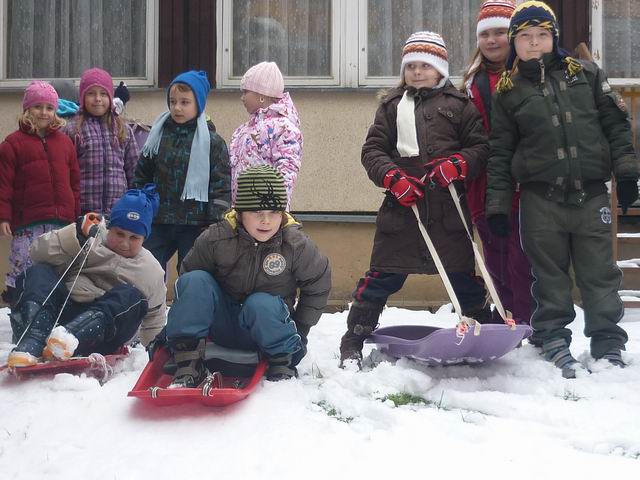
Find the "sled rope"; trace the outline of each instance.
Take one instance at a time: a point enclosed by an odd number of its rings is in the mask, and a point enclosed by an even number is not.
[[[499,313],[503,319],[505,324],[514,329],[516,325],[514,319],[509,316],[508,315],[498,295],[493,281],[487,269],[478,247],[474,240],[463,213],[457,192],[453,183],[450,183],[448,187],[449,191],[456,206],[457,211],[464,226],[468,237],[472,245],[473,251],[481,273],[491,297]]]
[[[113,369],[108,363],[103,355],[99,353],[92,353],[87,357],[90,363],[90,367],[88,368],[92,371],[95,371],[102,375],[102,378],[98,381],[102,384],[106,382],[113,374]]]

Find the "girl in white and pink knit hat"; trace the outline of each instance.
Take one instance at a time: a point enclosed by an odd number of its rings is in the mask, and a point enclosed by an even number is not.
[[[284,92],[284,79],[276,63],[272,62],[261,62],[248,70],[242,78],[240,87],[242,92],[241,99],[250,117],[249,121],[238,127],[232,135],[229,150],[232,173],[232,199],[235,204],[238,176],[249,167],[264,164],[271,165],[283,175],[288,197],[288,210],[291,202],[291,197],[301,163],[303,140],[298,112],[288,92]]]

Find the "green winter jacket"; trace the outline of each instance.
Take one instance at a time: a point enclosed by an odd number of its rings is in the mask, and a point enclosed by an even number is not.
[[[188,168],[191,148],[197,125],[197,119],[180,125],[168,117],[164,125],[158,155],[149,157],[141,155],[135,172],[134,185],[140,189],[147,183],[155,183],[160,197],[160,204],[158,212],[154,219],[154,224],[192,225],[203,226],[220,221],[230,206],[231,196],[230,164],[226,143],[216,132],[213,124],[208,122],[211,141],[210,150],[209,202],[201,202],[191,199],[183,201],[181,199]]]
[[[513,89],[494,95],[492,110],[491,152],[488,166],[487,215],[510,214],[515,179],[523,189],[535,187],[548,198],[567,204],[581,205],[588,195],[605,191],[604,182],[610,179],[612,170],[617,179],[637,179],[639,174],[638,162],[632,145],[630,124],[622,97],[611,89],[603,71],[592,62],[581,62],[582,70],[569,79],[564,66],[556,54],[545,54],[543,58],[518,63],[518,72],[513,77]]]

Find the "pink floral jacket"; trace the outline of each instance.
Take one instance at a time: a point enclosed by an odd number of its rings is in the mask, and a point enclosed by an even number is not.
[[[238,175],[250,166],[266,164],[271,165],[283,175],[290,205],[293,188],[297,178],[301,163],[303,140],[298,112],[287,91],[283,96],[279,101],[259,110],[252,114],[250,120],[236,129],[232,136],[229,149],[232,177],[232,199],[235,205]]]

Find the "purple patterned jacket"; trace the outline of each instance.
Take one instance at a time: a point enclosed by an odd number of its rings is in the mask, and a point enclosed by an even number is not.
[[[127,125],[127,139],[121,144],[108,127],[100,118],[89,116],[82,122],[81,131],[77,128],[80,116],[76,115],[69,120],[63,131],[70,137],[76,148],[80,172],[80,205],[82,213],[93,212],[108,214],[111,210],[112,205],[133,185],[134,174],[140,152],[131,127]]]

